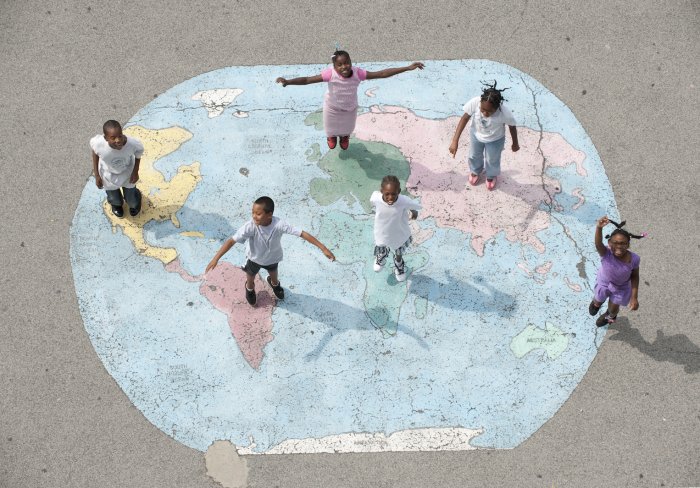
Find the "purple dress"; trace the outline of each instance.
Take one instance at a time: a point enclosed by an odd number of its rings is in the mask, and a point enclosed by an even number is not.
[[[638,268],[640,263],[640,257],[636,254],[630,251],[631,259],[629,264],[615,257],[609,247],[601,258],[601,266],[598,272],[595,288],[595,300],[600,303],[604,302],[609,298],[611,303],[622,306],[628,306],[631,296],[631,275],[633,270]]]

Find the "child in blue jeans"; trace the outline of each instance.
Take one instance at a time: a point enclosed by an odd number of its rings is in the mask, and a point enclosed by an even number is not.
[[[478,184],[481,174],[485,168],[486,176],[486,186],[488,190],[493,190],[496,185],[496,178],[500,173],[501,154],[505,144],[505,125],[508,125],[512,141],[511,151],[516,152],[519,148],[515,118],[512,113],[503,103],[502,92],[506,89],[496,89],[497,81],[492,84],[486,84],[481,96],[470,99],[463,107],[464,113],[459,122],[448,151],[455,157],[458,147],[460,137],[468,122],[472,120],[470,128],[470,149],[468,161],[471,172],[468,180],[470,185],[474,186]]]

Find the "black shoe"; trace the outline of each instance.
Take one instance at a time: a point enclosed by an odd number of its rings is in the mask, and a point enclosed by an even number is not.
[[[252,290],[248,290],[246,286],[246,294],[245,292],[247,302],[253,307],[256,303],[256,293],[254,289]]]
[[[596,325],[597,327],[601,327],[614,323],[616,319],[616,317],[609,317],[607,313],[606,313],[602,315],[596,320]]]
[[[141,209],[141,205],[139,202],[139,205],[135,208],[129,208],[129,210],[130,216],[134,217],[138,215],[140,213]]]
[[[589,305],[589,313],[592,317],[593,316],[597,315],[602,305],[603,304],[596,306],[594,301],[592,301]]]
[[[112,212],[116,217],[121,218],[125,215],[124,214],[123,207],[121,206],[112,205]]]
[[[279,280],[276,286],[272,285],[271,279],[269,275],[266,277],[268,283],[271,287],[275,295],[278,299],[283,300],[285,296],[284,291],[284,290],[279,282]]]

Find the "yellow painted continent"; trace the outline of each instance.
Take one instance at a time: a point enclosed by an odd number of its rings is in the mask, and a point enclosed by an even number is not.
[[[142,210],[136,217],[132,217],[125,211],[125,218],[118,218],[112,214],[111,207],[106,200],[103,204],[104,213],[111,222],[113,231],[118,227],[122,229],[123,234],[131,240],[138,254],[154,258],[166,264],[177,258],[176,249],[153,246],[147,243],[144,237],[143,226],[151,220],[158,221],[170,220],[176,228],[180,225],[176,215],[201,179],[200,162],[179,166],[177,173],[170,181],[166,181],[163,174],[154,168],[154,163],[159,159],[175,151],[193,136],[187,130],[177,127],[153,130],[138,126],[130,126],[123,131],[126,135],[140,140],[144,146],[144,153],[140,163],[138,187],[142,194]]]

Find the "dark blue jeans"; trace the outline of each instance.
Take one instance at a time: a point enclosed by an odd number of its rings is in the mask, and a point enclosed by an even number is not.
[[[123,187],[121,190],[106,190],[108,202],[113,206],[122,207],[125,199],[129,208],[139,208],[141,203],[141,192],[136,187],[128,188]],[[122,199],[122,190],[124,196]]]

